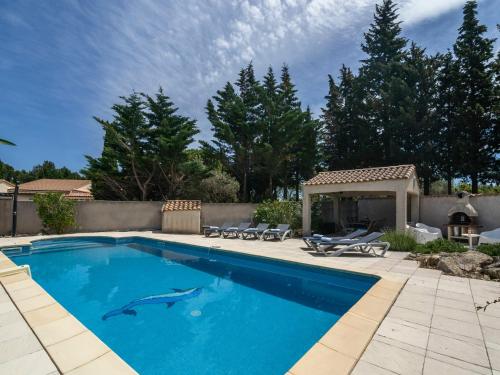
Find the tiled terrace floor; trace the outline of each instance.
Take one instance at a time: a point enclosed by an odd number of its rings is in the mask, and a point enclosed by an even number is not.
[[[500,304],[490,306],[486,311],[476,312],[475,304],[481,305],[500,296],[500,283],[475,280],[446,276],[435,270],[419,269],[416,262],[403,259],[407,254],[390,252],[383,258],[356,256],[329,257],[317,256],[301,249],[303,245],[302,241],[296,239],[277,242],[248,241],[213,238],[208,239],[201,236],[187,235],[171,235],[147,232],[112,232],[99,234],[123,237],[135,235],[205,246],[213,246],[246,253],[370,273],[375,272],[389,278],[408,281],[354,369],[353,374],[375,375],[380,374],[493,374],[500,375]],[[0,246],[17,244],[36,239],[36,236],[13,239],[0,239]],[[7,362],[0,352],[0,366],[29,357],[21,354]],[[0,311],[0,331],[8,316]],[[45,375],[51,371],[31,372]],[[38,350],[32,350],[30,355]]]

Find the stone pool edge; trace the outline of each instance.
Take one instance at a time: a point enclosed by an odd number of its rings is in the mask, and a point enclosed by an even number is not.
[[[110,374],[138,374],[128,364],[105,344],[90,330],[82,324],[79,320],[66,310],[46,291],[34,280],[28,276],[24,271],[0,277],[0,283],[7,293],[11,301],[28,325],[60,373],[75,375],[103,373]],[[0,252],[0,270],[16,266],[6,255]]]
[[[280,260],[290,263],[300,264],[372,276],[376,276],[380,278],[309,350],[288,370],[287,375],[321,375],[348,374],[353,370],[376,331],[387,314],[406,283],[407,277],[393,277],[389,272],[379,271],[371,272],[365,269],[339,264],[333,265],[321,264],[315,259],[306,262],[289,257],[257,254],[246,251],[214,247],[218,251],[239,253],[266,259]],[[108,237],[118,239],[133,237],[203,247],[199,245],[168,239],[163,239],[143,234],[121,235],[113,235],[113,233],[89,234],[82,233],[62,236],[46,236],[32,240],[79,237]],[[88,333],[95,338],[95,345],[105,345],[111,354],[128,367],[131,372],[119,372],[123,373],[136,373],[128,364],[111,350],[96,336],[89,330],[85,328]],[[77,322],[82,324],[45,291],[46,298],[49,298]],[[1,247],[30,246],[32,241],[23,242]],[[39,339],[43,346],[59,369],[59,366],[42,340]],[[38,337],[37,333],[29,321],[25,318],[28,324]],[[0,252],[0,263],[4,256],[13,264],[10,259]],[[37,285],[35,281],[26,276],[30,280]],[[90,372],[97,370],[88,368]],[[23,312],[18,308],[23,316]]]

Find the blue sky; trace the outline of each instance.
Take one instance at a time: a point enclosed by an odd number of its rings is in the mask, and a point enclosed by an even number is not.
[[[284,0],[240,1],[234,0],[180,1],[126,0],[76,1],[0,0],[0,138],[7,138],[17,143],[17,147],[0,147],[0,159],[18,168],[30,168],[46,159],[79,171],[85,164],[84,154],[99,156],[102,145],[102,131],[92,116],[110,118],[110,105],[133,90],[152,93],[161,85],[180,109],[180,113],[197,119],[201,132],[199,138],[208,139],[212,136],[204,111],[207,99],[227,81],[234,81],[240,68],[252,60],[259,78],[270,64],[278,71],[284,61],[289,65],[303,104],[309,105],[318,115],[327,90],[327,73],[336,75],[342,62],[356,70],[361,54],[360,43],[372,17],[375,1],[363,0]],[[404,35],[425,47],[432,53],[452,48],[461,20],[462,0],[405,0],[399,2]],[[481,22],[487,25],[491,36],[498,37],[494,24],[499,21],[498,0],[479,1],[479,15]]]

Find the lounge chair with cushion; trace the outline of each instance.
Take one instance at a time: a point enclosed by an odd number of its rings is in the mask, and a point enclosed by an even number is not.
[[[249,228],[251,224],[250,222],[243,222],[237,227],[230,227],[222,231],[222,235],[224,238],[228,238],[229,236],[233,236],[237,238],[239,237],[240,233]]]
[[[288,235],[290,239],[291,237],[292,231],[289,224],[280,224],[276,227],[278,228],[269,229],[265,230],[262,234],[261,239],[266,240],[271,238],[274,239],[280,239],[282,242]]]
[[[268,229],[269,225],[270,224],[265,223],[261,223],[254,227],[248,228],[244,230],[241,234],[243,239],[248,239],[246,238],[251,237],[257,239],[262,235],[264,231]]]
[[[210,237],[211,234],[215,233],[219,236],[221,235],[223,231],[233,226],[234,225],[230,222],[226,222],[221,226],[204,226],[203,229],[204,234],[206,237]]]
[[[382,242],[378,241],[384,234],[380,232],[373,232],[371,233],[356,239],[349,239],[325,241],[321,241],[313,244],[313,248],[320,254],[330,256],[338,256],[346,252],[356,251],[365,254],[369,254],[371,253],[376,256],[383,257],[391,245],[387,242]],[[382,248],[380,253],[375,252],[375,248]]]
[[[485,231],[480,233],[478,244],[489,244],[500,243],[500,228],[499,228],[489,231]]]
[[[322,240],[326,240],[324,241],[331,240],[353,239],[365,234],[367,233],[366,229],[358,229],[344,236],[334,236],[332,237],[319,234],[316,234],[312,236],[309,236],[303,237],[303,241],[305,242],[308,248],[313,248],[312,243],[315,242],[319,242]]]

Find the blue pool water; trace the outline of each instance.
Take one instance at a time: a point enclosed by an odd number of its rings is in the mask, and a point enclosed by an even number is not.
[[[34,279],[109,346],[141,374],[283,374],[378,280],[374,277],[315,268],[186,245],[139,238],[132,238],[116,240],[108,238],[80,238],[37,242],[21,254],[9,254],[16,264],[30,264]],[[158,295],[162,296],[130,303],[135,300]]]

